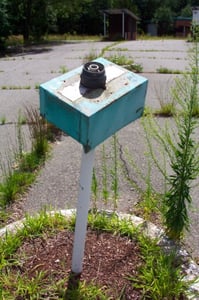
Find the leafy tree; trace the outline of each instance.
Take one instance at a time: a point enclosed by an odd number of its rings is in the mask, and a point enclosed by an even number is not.
[[[0,50],[4,49],[5,47],[5,42],[7,37],[9,36],[10,32],[10,25],[9,23],[7,9],[6,4],[6,0],[2,0],[0,3]]]
[[[173,19],[172,12],[170,8],[165,6],[161,7],[159,7],[156,11],[153,19],[158,25],[158,31],[160,35],[168,34],[172,27]]]
[[[192,10],[190,5],[189,4],[185,6],[181,11],[180,16],[185,17],[192,17]]]
[[[98,34],[103,32],[103,16],[100,11],[101,10],[111,8],[127,8],[141,18],[141,28],[145,31],[146,24],[152,20],[157,22],[159,25],[159,31],[162,35],[171,32],[172,17],[181,15],[186,16],[192,14],[190,7],[197,4],[198,0],[114,0],[55,0],[0,0],[0,14],[1,18],[0,23],[0,37],[9,34],[8,19],[12,27],[13,34],[22,34],[26,43],[32,38],[38,39],[48,32],[55,32],[62,33],[69,32],[71,33],[76,32],[80,34]],[[5,3],[7,3],[8,11],[5,10]]]
[[[48,26],[47,9],[47,0],[11,0],[9,3],[9,12],[14,34],[22,34],[25,42],[29,42],[30,36],[37,39],[41,37],[47,30]]]

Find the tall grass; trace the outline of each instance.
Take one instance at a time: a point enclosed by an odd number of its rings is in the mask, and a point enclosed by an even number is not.
[[[0,184],[0,205],[3,209],[6,207],[20,196],[35,179],[36,175],[38,169],[45,160],[46,159],[46,155],[49,149],[49,145],[48,138],[52,139],[54,135],[53,130],[54,127],[49,124],[42,118],[40,116],[38,109],[32,107],[26,108],[23,118],[21,113],[19,114],[18,121],[16,127],[16,141],[17,147],[14,151],[14,156],[15,160],[13,163],[13,154],[11,153],[7,156],[6,163],[1,160],[0,165],[3,176],[3,180]],[[26,152],[25,141],[23,127],[24,123],[29,125],[28,126],[30,134],[30,138],[32,147],[30,152]],[[54,132],[59,132],[57,129]]]

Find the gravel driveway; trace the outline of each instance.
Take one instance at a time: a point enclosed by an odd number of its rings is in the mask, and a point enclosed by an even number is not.
[[[105,57],[116,54],[131,56],[135,62],[143,65],[143,76],[149,80],[146,102],[147,107],[159,108],[159,97],[165,96],[176,75],[156,74],[157,69],[163,67],[174,70],[185,70],[189,64],[187,54],[190,44],[181,40],[167,40],[147,41],[139,40],[137,41],[129,41],[117,44],[109,42],[74,42],[50,45],[38,46],[18,54],[8,56],[0,59],[0,123],[2,118],[6,117],[6,125],[0,125],[0,145],[1,161],[5,160],[9,149],[13,149],[16,144],[16,131],[15,126],[19,113],[23,113],[24,107],[30,105],[38,107],[39,103],[38,85],[60,75],[63,69],[70,70],[82,65],[86,55],[93,53],[100,53],[102,49],[106,48]],[[52,154],[45,166],[41,171],[36,182],[25,196],[24,211],[32,213],[43,207],[60,208],[71,208],[75,206],[78,192],[78,182],[82,147],[70,137],[63,136],[62,140],[54,144]],[[122,149],[127,149],[136,161],[140,169],[145,173],[147,172],[147,162],[144,153],[146,148],[143,136],[144,132],[139,120],[138,120],[119,131],[117,136]],[[198,187],[194,187],[193,192],[193,208],[191,212],[192,223],[190,232],[186,238],[186,242],[193,252],[193,256],[199,256],[199,234]],[[126,212],[133,211],[133,207],[138,199],[138,193],[124,178],[121,173],[119,184],[119,191],[118,210]],[[101,176],[102,144],[96,150],[95,164],[96,172]],[[152,181],[158,190],[163,189],[161,180],[155,169],[152,172]],[[107,159],[111,161],[112,137],[104,143]],[[111,199],[105,207],[113,209],[113,202]],[[132,166],[128,175],[135,176]],[[159,120],[163,124],[164,120]]]

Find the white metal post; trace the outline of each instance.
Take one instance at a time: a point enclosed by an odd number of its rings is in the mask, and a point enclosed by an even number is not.
[[[80,184],[79,189],[79,193],[77,207],[76,221],[75,228],[75,232],[73,248],[72,259],[72,272],[79,275],[82,271],[83,258],[84,256],[85,241],[87,229],[87,222],[90,199],[91,186],[93,166],[94,160],[94,149],[87,153],[85,153],[83,149],[82,155],[79,184]]]

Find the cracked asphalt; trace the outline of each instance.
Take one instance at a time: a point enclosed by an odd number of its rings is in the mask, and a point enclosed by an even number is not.
[[[135,62],[141,64],[143,68],[142,76],[148,79],[148,87],[146,99],[146,107],[160,108],[159,98],[167,96],[170,86],[174,81],[176,75],[166,74],[158,74],[156,69],[163,68],[182,71],[187,69],[189,65],[188,54],[190,44],[182,40],[163,40],[149,41],[139,40],[137,41],[129,41],[116,44],[109,42],[71,42],[58,44],[33,46],[28,52],[25,48],[23,52],[0,58],[0,124],[2,117],[6,120],[5,124],[0,126],[0,153],[1,165],[12,154],[16,146],[16,124],[19,114],[23,114],[24,108],[28,106],[39,107],[38,85],[60,75],[63,69],[71,70],[83,64],[86,56],[92,53],[100,54],[102,49],[106,49],[105,56],[107,58],[114,54],[124,55],[133,58]],[[78,194],[78,183],[82,150],[81,145],[68,136],[64,135],[61,140],[53,145],[50,157],[40,172],[35,183],[24,196],[24,212],[33,213],[44,207],[62,209],[75,207]],[[145,153],[147,152],[143,128],[139,119],[119,131],[117,135],[119,146],[118,155],[128,162],[127,169],[128,176],[137,182],[140,187],[144,187],[144,182],[137,176],[138,168],[142,174],[147,174],[148,165]],[[187,246],[195,257],[199,257],[199,221],[198,186],[195,186],[192,191],[193,203],[190,209],[191,229],[185,240]],[[118,167],[119,183],[118,210],[124,212],[133,212],[133,208],[139,199],[139,195],[136,189],[126,179],[120,167]],[[95,151],[95,168],[99,186],[102,185],[103,170],[102,165],[103,156],[107,157],[107,167],[109,171],[113,168],[113,138],[109,138],[103,145],[98,146]],[[112,189],[109,182],[109,199],[105,204],[101,199],[100,188],[98,188],[98,207],[105,207],[113,210],[114,204]],[[163,189],[163,182],[156,168],[152,167],[151,172],[151,180],[156,189],[160,191]],[[28,151],[30,146],[27,127],[23,125],[25,143]],[[158,119],[162,127],[166,121],[172,123],[171,119]],[[131,158],[136,162],[136,166],[129,162]],[[199,132],[197,128],[196,139]]]

